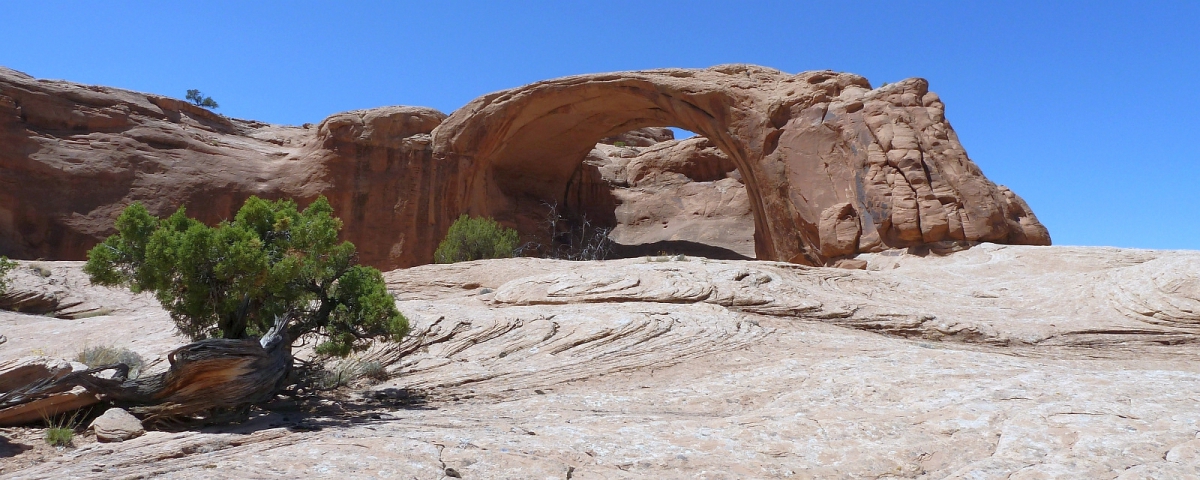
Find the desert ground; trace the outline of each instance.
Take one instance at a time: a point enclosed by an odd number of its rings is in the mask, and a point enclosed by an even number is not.
[[[571,478],[1197,478],[1200,466],[1200,252],[983,244],[968,249],[924,247],[860,254],[866,270],[800,266],[786,263],[663,256],[584,262],[519,258],[395,269],[384,276],[414,332],[401,344],[379,344],[357,358],[385,364],[388,380],[359,382],[312,398],[278,400],[255,410],[247,423],[177,431],[152,431],[122,443],[97,443],[93,434],[79,434],[70,448],[48,447],[39,427],[0,428],[0,476],[7,478]],[[68,361],[86,345],[129,347],[163,370],[167,352],[187,342],[151,296],[89,285],[79,262],[25,262],[13,273],[14,291],[59,299],[65,318],[0,311],[0,365],[31,361],[31,356]]]

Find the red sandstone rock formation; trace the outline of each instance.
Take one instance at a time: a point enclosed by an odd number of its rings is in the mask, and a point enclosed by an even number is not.
[[[618,255],[629,256],[655,255],[661,252],[730,259],[754,258],[754,222],[747,193],[735,165],[704,136],[678,141],[665,137],[648,135],[642,129],[619,136],[623,138],[641,138],[642,142],[627,141],[624,147],[610,145],[622,139],[606,139],[588,154],[568,187],[566,206],[568,213],[586,215],[613,229],[610,235]]]
[[[944,106],[919,78],[872,90],[862,77],[825,71],[790,75],[763,67],[730,65],[701,70],[675,69],[577,76],[541,82],[481,97],[449,116],[425,108],[393,107],[335,114],[315,127],[286,127],[226,118],[176,99],[109,88],[38,79],[0,68],[0,254],[20,258],[77,259],[110,231],[114,217],[135,199],[162,216],[181,205],[208,223],[227,218],[249,195],[296,198],[303,204],[323,193],[345,222],[345,237],[359,246],[362,261],[385,269],[429,263],[437,242],[459,214],[491,215],[527,233],[536,232],[544,201],[569,205],[569,183],[581,175],[579,165],[601,139],[643,127],[676,125],[705,135],[740,171],[754,223],[756,257],[819,265],[843,255],[948,240],[1049,244],[1049,235],[1018,196],[988,181],[968,158],[943,116]],[[637,146],[655,139],[626,137],[626,145]]]
[[[231,119],[174,99],[110,88],[35,79],[11,70],[0,68],[0,254],[16,258],[83,259],[89,248],[112,232],[113,220],[128,203],[141,200],[154,214],[165,215],[184,205],[190,214],[212,224],[231,217],[244,199],[252,195],[268,198],[293,197],[303,205],[323,193],[345,223],[345,238],[357,244],[362,262],[386,268],[427,263],[442,232],[431,232],[423,204],[442,179],[430,179],[429,133],[446,115],[420,107],[388,107],[336,114],[316,126],[288,127]]]
[[[460,181],[449,190],[443,217],[460,211],[493,216],[526,231],[538,223],[538,202],[561,196],[581,162],[599,139],[646,126],[678,126],[706,136],[735,163],[745,182],[755,220],[756,257],[819,265],[839,256],[948,240],[1048,245],[1050,237],[1020,198],[987,180],[966,154],[943,115],[944,106],[923,79],[910,79],[873,90],[861,76],[823,71],[791,75],[758,66],[725,65],[703,70],[674,69],[575,76],[541,82],[481,97],[453,113],[433,134],[435,162],[461,166]],[[822,230],[838,237],[821,240]]]

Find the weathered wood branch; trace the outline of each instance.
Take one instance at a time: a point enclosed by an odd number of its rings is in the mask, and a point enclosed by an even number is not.
[[[0,406],[12,408],[80,387],[106,401],[126,408],[152,422],[207,415],[217,412],[237,409],[270,400],[283,387],[292,367],[291,343],[286,319],[279,318],[268,333],[259,340],[207,339],[180,347],[169,354],[170,369],[163,373],[135,379],[125,379],[129,367],[123,364],[110,365],[72,373],[56,378],[46,378],[0,393]],[[114,378],[97,377],[96,372],[118,369]],[[4,423],[5,409],[0,410],[0,424]],[[53,415],[60,412],[50,411],[43,415]]]

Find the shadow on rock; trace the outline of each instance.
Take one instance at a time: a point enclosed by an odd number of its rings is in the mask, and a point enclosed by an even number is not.
[[[247,421],[234,425],[212,426],[198,429],[206,433],[236,433],[247,434],[262,430],[282,427],[294,432],[313,431],[369,423],[392,421],[402,417],[395,412],[417,410],[435,410],[430,401],[428,392],[403,388],[387,388],[334,396],[310,396],[291,399],[279,399],[263,406],[261,410],[251,413]]]
[[[677,240],[665,240],[646,244],[626,245],[614,243],[612,258],[633,258],[666,254],[671,255],[682,255],[694,257],[702,257],[715,260],[754,260],[754,258],[746,256],[726,248],[691,241]]]
[[[18,443],[14,443],[4,436],[0,436],[0,458],[11,458],[33,448],[28,445]]]

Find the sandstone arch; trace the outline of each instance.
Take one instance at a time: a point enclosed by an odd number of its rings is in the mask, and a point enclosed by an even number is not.
[[[676,126],[704,135],[729,156],[740,169],[750,196],[755,222],[755,247],[758,258],[817,265],[853,253],[948,240],[1049,244],[1049,235],[1019,197],[987,180],[966,155],[942,114],[944,107],[922,79],[912,79],[872,91],[866,79],[856,75],[823,71],[789,75],[772,69],[747,65],[725,65],[702,70],[673,69],[575,76],[541,82],[480,97],[448,117],[432,134],[434,163],[458,171],[458,183],[443,190],[442,224],[463,212],[492,216],[526,230],[532,229],[529,213],[538,202],[560,197],[573,170],[600,138],[646,126]]]
[[[0,256],[81,260],[89,248],[112,232],[113,219],[132,201],[141,201],[160,217],[185,204],[189,213],[211,224],[226,218],[250,195],[306,201],[325,194],[345,223],[345,237],[359,246],[362,262],[385,269],[428,264],[451,222],[461,213],[492,215],[519,227],[530,203],[558,198],[571,171],[600,137],[644,126],[677,126],[704,135],[736,163],[748,190],[755,223],[757,258],[819,264],[856,253],[949,240],[1048,245],[1050,237],[1018,195],[989,181],[969,159],[943,115],[945,107],[923,79],[910,79],[872,90],[861,76],[823,71],[792,75],[758,66],[729,65],[697,70],[674,69],[586,75],[549,80],[481,97],[448,116],[428,108],[387,107],[336,114],[317,125],[290,127],[224,117],[175,99],[105,87],[41,80],[0,67],[0,143],[12,147],[0,150]]]

